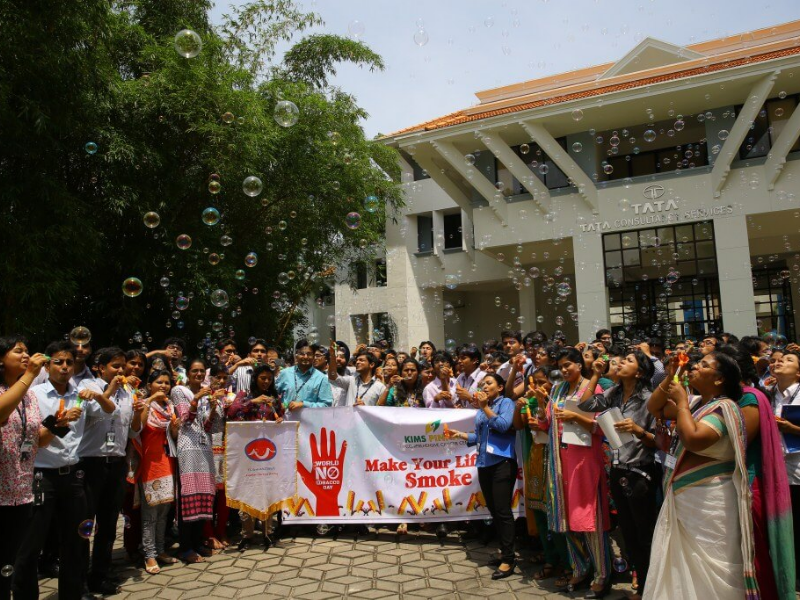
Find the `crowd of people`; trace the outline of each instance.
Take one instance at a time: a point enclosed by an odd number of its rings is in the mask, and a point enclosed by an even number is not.
[[[561,337],[504,330],[498,339],[442,351],[428,340],[404,352],[382,343],[354,348],[333,340],[329,347],[299,341],[290,354],[252,337],[243,353],[232,338],[218,341],[212,361],[187,357],[185,340],[168,338],[161,349],[148,352],[57,340],[35,354],[20,335],[0,338],[0,509],[6,537],[0,549],[0,598],[38,599],[38,577],[55,575],[62,600],[117,593],[111,557],[122,513],[124,546],[129,558],[151,575],[176,562],[195,563],[230,546],[232,524],[241,524],[238,551],[255,545],[257,526],[268,549],[280,526],[277,518],[260,521],[242,511],[230,512],[224,492],[225,421],[280,421],[305,409],[334,406],[374,406],[476,410],[474,431],[446,431],[477,449],[478,480],[494,525],[484,528],[483,537],[497,536],[500,548],[493,579],[514,574],[521,522],[540,567],[533,577],[570,592],[586,588],[586,599],[608,595],[614,572],[631,568],[634,598],[794,598],[795,559],[800,529],[800,417],[789,407],[800,405],[800,345],[770,344],[760,337],[711,334],[700,340],[618,340],[605,328],[592,341],[570,345]],[[524,481],[525,519],[516,523],[511,505],[520,462]],[[397,534],[407,534],[407,524],[398,524]]]

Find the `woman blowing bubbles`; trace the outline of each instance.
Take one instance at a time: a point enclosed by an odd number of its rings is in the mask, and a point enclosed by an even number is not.
[[[475,417],[475,432],[469,434],[453,430],[449,430],[449,436],[465,440],[468,446],[478,446],[477,464],[479,484],[492,518],[498,529],[501,545],[501,557],[490,562],[490,566],[497,566],[492,579],[508,578],[513,572],[515,567],[514,542],[514,518],[511,506],[513,491],[516,483],[517,467],[515,455],[515,432],[512,426],[514,411],[514,402],[501,394],[505,387],[505,381],[497,374],[488,374],[482,381],[481,391],[476,394],[479,409]]]
[[[736,402],[742,395],[740,370],[734,358],[714,350],[693,366],[688,376],[690,386],[701,395],[691,407],[687,391],[669,377],[650,398],[647,408],[656,416],[676,420],[677,424],[670,451],[665,461],[664,499],[653,541],[649,575],[644,592],[644,599],[679,598],[690,600],[758,598],[759,594],[755,579],[753,529],[745,456],[746,438],[744,422]]]

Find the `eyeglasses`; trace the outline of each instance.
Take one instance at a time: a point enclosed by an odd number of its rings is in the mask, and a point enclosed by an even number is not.
[[[60,366],[60,365],[64,364],[68,366],[73,366],[74,364],[74,360],[70,359],[51,359],[51,361],[50,361],[52,365]]]
[[[699,346],[715,346],[716,342],[713,340],[704,340],[698,343]]]

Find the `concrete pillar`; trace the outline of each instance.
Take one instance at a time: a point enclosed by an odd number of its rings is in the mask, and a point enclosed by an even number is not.
[[[578,315],[578,331],[580,340],[586,341],[594,339],[597,329],[608,327],[608,295],[605,278],[602,239],[602,235],[587,234],[573,238],[573,247],[575,266],[575,289]]]
[[[748,234],[747,230],[746,217],[742,215],[714,220],[715,242],[720,288],[723,325],[724,330],[740,336],[756,334],[756,319]]]
[[[520,327],[524,333],[536,329],[536,316],[535,287],[532,285],[528,287],[523,287],[518,291],[519,299],[519,315],[525,318],[524,322]]]

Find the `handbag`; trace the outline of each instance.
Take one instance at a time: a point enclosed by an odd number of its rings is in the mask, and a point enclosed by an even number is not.
[[[656,419],[655,440],[656,448],[666,453],[669,453],[672,441],[672,433],[670,429],[666,424],[663,418]]]

